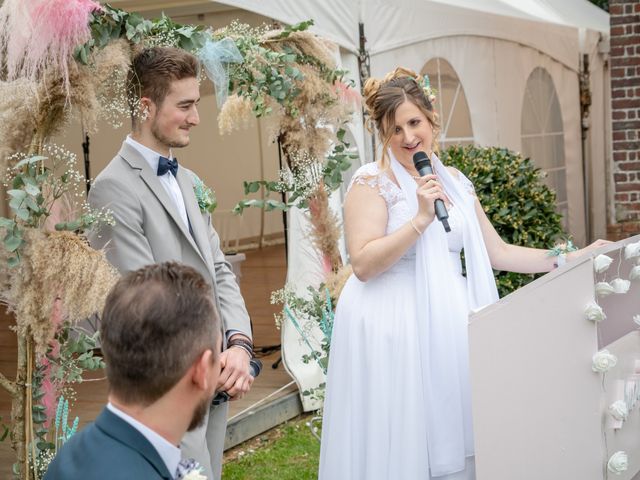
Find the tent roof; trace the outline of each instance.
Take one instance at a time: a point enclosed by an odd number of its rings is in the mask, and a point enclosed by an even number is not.
[[[170,15],[182,15],[200,12],[211,12],[240,8],[289,24],[312,18],[316,21],[312,31],[355,53],[359,47],[358,22],[364,22],[369,51],[373,55],[430,39],[463,35],[503,39],[531,46],[573,69],[577,69],[578,29],[585,29],[609,32],[609,15],[586,0],[362,0],[347,2],[339,0],[239,0],[111,0],[111,4],[131,10],[164,10]]]

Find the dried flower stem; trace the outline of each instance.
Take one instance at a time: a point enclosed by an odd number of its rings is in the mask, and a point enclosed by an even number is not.
[[[11,436],[11,445],[16,454],[17,462],[21,467],[20,476],[21,480],[28,480],[28,459],[26,454],[25,431],[25,408],[27,376],[28,338],[25,336],[17,335],[18,348],[16,383],[15,381],[16,394],[13,400],[11,416],[12,423]],[[28,416],[32,415],[29,411]]]
[[[4,388],[9,394],[13,399],[17,394],[17,388],[15,383],[11,381],[7,378],[1,373],[0,374],[0,386]]]

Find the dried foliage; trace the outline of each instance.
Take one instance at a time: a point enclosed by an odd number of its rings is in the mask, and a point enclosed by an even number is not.
[[[129,110],[127,98],[127,73],[130,67],[133,53],[131,45],[125,39],[119,39],[111,42],[104,48],[93,53],[88,65],[79,67],[83,79],[74,87],[70,101],[71,105],[78,110],[84,127],[89,133],[95,133],[97,129],[97,120],[102,118],[115,128],[121,126],[123,119],[129,115]]]
[[[338,248],[338,243],[340,238],[341,232],[340,224],[336,215],[330,208],[328,200],[328,194],[326,190],[323,186],[319,186],[309,200],[309,207],[311,226],[310,236],[313,244],[323,254],[325,271],[329,272],[338,270],[342,264],[341,257]]]
[[[30,332],[33,337],[36,353],[40,355],[44,354],[55,332],[55,325],[50,321],[55,301],[59,298],[64,309],[64,319],[73,323],[85,319],[102,310],[107,294],[117,280],[118,275],[105,258],[103,252],[93,250],[83,238],[70,232],[55,232],[47,233],[32,228],[25,234],[28,239],[20,265],[11,272],[11,288],[7,293],[6,301],[10,310],[16,314],[18,335],[26,335]]]
[[[19,151],[26,150],[28,147],[34,132],[36,117],[36,112],[38,107],[37,84],[26,79],[20,79],[10,82],[0,82],[0,167],[5,165],[7,157]]]
[[[249,125],[250,121],[253,117],[252,112],[252,106],[250,100],[245,97],[237,95],[232,95],[227,98],[218,115],[218,125],[220,133],[224,135],[228,134],[237,129],[241,128],[245,128]]]
[[[336,272],[332,273],[328,275],[325,284],[326,287],[329,291],[332,299],[335,306],[338,300],[346,282],[353,272],[351,264],[347,264],[342,267]]]

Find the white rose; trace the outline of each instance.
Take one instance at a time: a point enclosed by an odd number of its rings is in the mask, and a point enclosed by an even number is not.
[[[619,278],[615,278],[617,279],[612,280],[610,284],[616,294],[623,294],[627,293],[630,287],[630,281]]]
[[[631,269],[629,277],[630,280],[635,280],[640,279],[640,265],[636,265]]]
[[[587,319],[596,323],[606,319],[606,315],[600,306],[594,302],[590,302],[586,307],[584,311],[585,315]]]
[[[623,451],[616,451],[610,458],[607,464],[607,467],[609,471],[617,475],[618,475],[624,472],[628,469],[628,459],[627,454]]]
[[[193,470],[183,477],[183,480],[207,480],[207,477],[203,474],[202,474],[200,470]]]
[[[625,259],[628,259],[640,256],[640,241],[634,243],[628,244],[625,248]]]
[[[640,327],[640,315],[635,315],[632,317],[634,322]]]
[[[609,405],[608,410],[613,418],[619,421],[624,421],[627,419],[629,412],[626,404],[623,400],[619,400]]]
[[[608,350],[604,349],[595,354],[592,359],[592,369],[594,372],[605,373],[617,364],[617,357],[609,352]]]
[[[605,282],[598,282],[595,286],[595,290],[597,295],[602,296],[606,296],[612,293],[614,293],[614,289],[609,283]]]
[[[594,268],[597,273],[599,273],[603,272],[608,269],[613,260],[612,258],[603,254],[599,254],[594,260]]]

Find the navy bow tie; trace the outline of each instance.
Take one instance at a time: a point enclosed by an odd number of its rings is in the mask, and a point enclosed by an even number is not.
[[[173,174],[174,178],[177,175],[178,167],[177,157],[172,160],[162,156],[160,156],[157,171],[157,176],[161,176],[165,174],[169,171]]]

